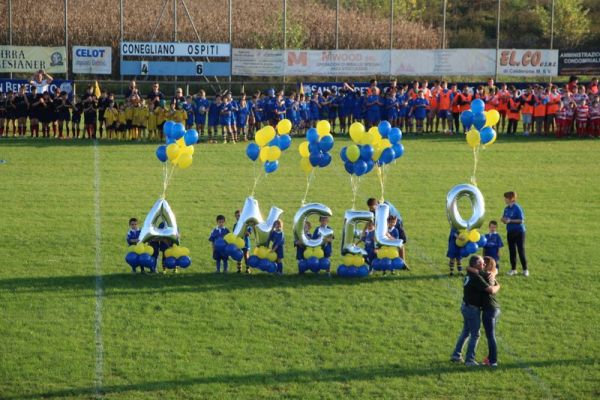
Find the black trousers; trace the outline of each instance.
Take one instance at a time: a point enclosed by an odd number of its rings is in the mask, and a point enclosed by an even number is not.
[[[509,119],[507,131],[507,134],[515,134],[517,129],[518,121],[519,120]]]
[[[525,232],[508,232],[507,237],[511,267],[514,271],[516,268],[517,250],[523,270],[527,270],[527,262],[524,245],[525,239]]]
[[[460,113],[455,112],[453,113],[452,113],[454,125],[454,131],[455,133],[459,133],[460,125]]]

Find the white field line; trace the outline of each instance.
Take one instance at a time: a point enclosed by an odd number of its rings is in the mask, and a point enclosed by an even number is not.
[[[533,382],[545,392],[547,399],[554,399],[550,388],[544,380],[512,350],[508,344],[500,338],[500,337],[497,333],[497,342],[505,353],[514,358],[521,367],[527,374]],[[422,251],[419,245],[415,243],[413,238],[411,246],[416,257],[420,259],[433,271],[439,272],[439,268],[437,267],[435,262],[429,255]],[[447,289],[455,295],[455,297],[462,297],[462,293],[457,288],[457,287],[450,284],[451,280],[449,279],[445,279]],[[440,279],[448,276],[444,274],[441,274]],[[466,265],[462,267],[466,268]]]
[[[95,347],[96,351],[95,364],[95,394],[97,398],[103,397],[102,389],[103,383],[103,362],[104,352],[102,334],[102,309],[104,292],[102,274],[101,261],[101,224],[100,201],[100,157],[98,145],[98,141],[96,139],[93,146],[94,152],[94,207],[95,229],[95,324],[94,328],[95,332]]]

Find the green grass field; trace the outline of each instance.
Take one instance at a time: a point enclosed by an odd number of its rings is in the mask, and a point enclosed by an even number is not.
[[[404,139],[406,153],[391,170],[385,196],[402,211],[408,236],[407,258],[412,270],[395,276],[375,276],[360,280],[296,275],[290,224],[305,190],[305,174],[299,169],[298,139],[282,157],[279,170],[259,183],[256,196],[265,214],[273,203],[282,209],[287,240],[285,275],[214,275],[207,238],[219,212],[227,215],[230,228],[235,208],[240,208],[251,187],[252,168],[244,153],[245,145],[198,145],[191,169],[176,172],[166,197],[177,216],[183,243],[192,250],[193,265],[180,275],[132,275],[125,262],[127,221],[132,215],[142,219],[162,191],[161,166],[154,156],[155,144],[92,143],[88,141],[0,140],[0,191],[2,195],[0,293],[0,399],[79,398],[136,399],[281,398],[309,399],[382,398],[583,399],[600,397],[598,241],[600,214],[600,140],[560,141],[529,138],[501,139],[482,154],[477,180],[487,202],[487,219],[500,218],[504,206],[502,192],[515,189],[526,214],[528,230],[527,245],[531,276],[508,277],[508,251],[502,250],[498,370],[472,369],[450,363],[449,356],[462,325],[460,310],[462,280],[447,277],[446,249],[448,228],[444,205],[447,191],[455,184],[469,182],[473,156],[463,139],[439,137]],[[337,139],[333,164],[319,173],[307,199],[329,205],[334,213],[331,224],[340,237],[343,214],[351,205],[350,183],[337,154],[345,142]],[[363,178],[357,203],[362,206],[368,197],[380,194],[375,173]],[[477,350],[479,361],[488,353],[484,335]],[[340,263],[338,240],[332,264]]]

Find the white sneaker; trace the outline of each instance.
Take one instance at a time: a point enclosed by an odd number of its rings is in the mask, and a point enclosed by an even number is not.
[[[507,275],[512,276],[516,275],[518,274],[517,270],[513,270],[511,269],[507,274]]]
[[[524,270],[523,273],[524,276],[527,277],[529,276],[529,270]]]

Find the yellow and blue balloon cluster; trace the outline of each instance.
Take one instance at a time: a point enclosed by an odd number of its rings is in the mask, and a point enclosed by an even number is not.
[[[471,230],[460,230],[456,239],[455,244],[461,249],[460,254],[462,258],[468,257],[468,256],[477,252],[479,248],[485,246],[487,242],[486,236],[480,234],[480,233],[476,228]]]
[[[241,238],[236,236],[232,233],[228,233],[222,238],[217,239],[214,244],[216,251],[224,258],[230,257],[236,261],[241,261],[243,258],[243,252],[242,250],[245,246],[244,240]]]
[[[134,272],[138,266],[143,270],[143,268],[148,268],[154,273],[156,269],[156,259],[154,256],[153,258],[154,248],[151,246],[141,242],[137,244],[129,246],[127,255],[126,255],[125,259]]]
[[[399,128],[392,128],[389,122],[383,121],[377,127],[373,127],[366,131],[364,126],[361,122],[356,122],[351,125],[349,130],[350,136],[354,143],[342,149],[340,155],[345,164],[345,168],[348,173],[352,175],[361,176],[370,172],[374,167],[376,162],[382,166],[390,163],[404,154],[404,148],[401,143],[402,133]]]
[[[338,266],[337,275],[343,277],[366,277],[369,273],[369,269],[363,256],[358,254],[345,254],[342,260],[342,264]]]
[[[264,169],[267,174],[274,172],[278,169],[280,156],[291,144],[291,137],[288,135],[292,128],[291,120],[283,119],[278,122],[276,131],[272,126],[268,125],[256,132],[255,139],[255,143],[249,143],[246,149],[246,154],[250,160],[255,161],[259,159],[264,163]]]
[[[474,149],[481,145],[488,147],[494,143],[497,137],[497,133],[492,127],[496,126],[500,118],[500,113],[496,110],[485,111],[485,103],[480,99],[476,99],[471,104],[471,109],[463,112],[460,118],[466,132],[466,140],[470,147]]]
[[[309,270],[315,273],[319,273],[319,271],[324,270],[326,271],[330,269],[330,259],[324,256],[324,251],[322,247],[307,247],[303,254],[304,259],[298,261],[299,274],[302,274]]]
[[[164,123],[163,131],[165,135],[166,144],[158,147],[156,151],[157,158],[162,162],[170,161],[175,166],[181,169],[185,169],[191,166],[193,159],[194,149],[193,145],[197,143],[199,138],[198,133],[194,128],[186,131],[184,125],[180,123],[176,123],[172,121],[168,121]]]
[[[390,246],[383,246],[378,249],[377,254],[377,258],[372,261],[371,265],[374,271],[391,271],[403,269],[405,266],[403,259],[399,257],[398,247]]]
[[[306,141],[301,143],[299,147],[299,152],[302,158],[300,162],[301,168],[304,172],[309,173],[316,167],[323,168],[327,166],[331,163],[332,158],[329,152],[333,147],[334,143],[334,139],[330,132],[331,128],[329,122],[325,120],[321,120],[316,124],[316,128],[309,128],[306,134]]]
[[[258,269],[264,272],[275,273],[277,268],[275,261],[277,260],[277,254],[269,248],[265,246],[260,246],[255,248],[252,256],[248,257],[247,263],[249,267]]]
[[[164,251],[164,255],[163,266],[168,269],[173,269],[177,267],[186,268],[191,265],[191,259],[189,256],[190,252],[187,247],[179,246],[177,244],[173,244],[173,246],[169,248]]]

